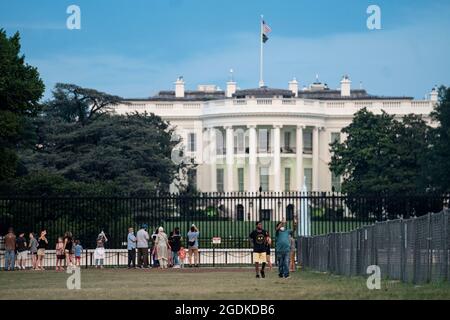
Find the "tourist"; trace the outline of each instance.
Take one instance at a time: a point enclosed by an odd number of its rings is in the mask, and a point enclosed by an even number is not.
[[[176,227],[171,233],[169,237],[169,244],[171,248],[172,256],[172,263],[174,268],[178,268],[180,267],[179,262],[179,253],[181,246],[181,238],[180,231],[179,227]]]
[[[37,263],[37,270],[45,270],[44,267],[44,263],[43,261],[45,256],[45,252],[48,246],[48,241],[46,237],[47,232],[45,231],[47,230],[42,230],[40,234],[40,236],[38,240]]]
[[[250,233],[249,237],[251,241],[253,248],[253,260],[255,264],[256,278],[261,278],[259,277],[265,278],[265,266],[267,261],[266,254],[267,250],[266,245],[268,234],[269,233],[262,228],[262,222],[258,221],[256,224],[256,229]],[[261,271],[260,273],[259,269],[259,265],[262,264]]]
[[[80,243],[80,240],[77,239],[75,242],[74,252],[75,254],[75,265],[79,267],[81,264],[81,257],[83,249],[83,248]]]
[[[70,232],[66,232],[64,238],[64,254],[65,252],[67,266],[69,267],[73,266],[73,240],[72,233]]]
[[[290,244],[289,235],[291,231],[285,227],[287,221],[283,220],[276,225],[276,251],[279,273],[279,278],[290,278],[289,272],[289,268]]]
[[[9,228],[7,233],[4,238],[5,248],[5,265],[4,270],[7,271],[14,271],[15,269],[15,259],[16,241],[16,237],[14,233],[13,228]]]
[[[27,243],[25,237],[25,233],[21,232],[16,240],[17,259],[18,263],[18,268],[24,270],[26,269],[25,264],[26,264],[27,256],[28,256]]]
[[[160,268],[165,269],[168,267],[168,250],[170,247],[166,233],[164,231],[163,227],[159,227],[157,237],[156,235],[155,245],[157,249],[158,260],[160,265]]]
[[[180,268],[184,268],[184,265],[186,256],[186,252],[185,248],[181,246],[179,251],[178,254],[180,264]]]
[[[194,258],[194,261],[195,267],[199,267],[199,254],[198,249],[199,245],[198,241],[199,235],[199,231],[197,227],[193,224],[192,225],[190,229],[191,230],[187,233],[188,241],[188,246],[189,262],[189,266],[192,267],[192,258]]]
[[[105,244],[108,240],[103,230],[98,236],[96,241],[97,245],[95,250],[94,253],[95,267],[103,269],[104,262],[105,258]]]
[[[64,241],[62,237],[58,237],[58,240],[55,248],[56,258],[56,271],[57,271],[61,270],[62,272],[64,270],[63,263],[66,257],[65,252],[64,245]]]
[[[136,268],[136,240],[137,242],[136,237],[134,234],[134,230],[132,227],[128,228],[127,244],[128,256],[128,269],[130,269],[132,263],[133,268]]]
[[[32,260],[32,266],[33,270],[36,270],[37,264],[37,259],[38,243],[37,239],[35,237],[34,233],[31,232],[29,235],[30,240],[29,243],[29,248]]]
[[[136,244],[138,252],[138,266],[141,268],[148,268],[148,255],[149,247],[148,242],[150,238],[148,233],[146,229],[149,227],[145,224],[143,224],[140,230],[138,230],[136,237]]]
[[[155,243],[158,232],[158,228],[157,230],[156,228],[151,237],[152,239],[152,247],[150,259],[151,260],[150,263],[154,266],[152,267],[157,268],[160,266],[157,254],[157,248]]]
[[[292,231],[289,236],[290,244],[290,266],[289,268],[291,272],[294,272],[296,269],[295,264],[296,246],[296,242],[293,236]]]
[[[270,237],[270,235],[268,232],[266,239],[266,262],[269,268],[269,271],[272,271],[271,251],[271,247],[272,241]]]

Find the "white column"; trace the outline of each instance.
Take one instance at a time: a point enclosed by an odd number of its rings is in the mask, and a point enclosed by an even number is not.
[[[257,189],[256,181],[256,177],[257,171],[256,173],[257,163],[257,144],[256,129],[256,125],[250,125],[248,126],[249,130],[249,189],[247,189],[251,192],[256,192],[258,188]]]
[[[234,137],[233,130],[232,126],[227,126],[223,128],[227,129],[226,130],[226,166],[227,170],[226,191],[230,192],[234,191],[233,177],[234,155]]]
[[[313,129],[313,148],[312,153],[313,151],[312,166],[312,191],[319,191],[319,128],[320,127],[316,126]]]
[[[216,151],[216,128],[212,127],[208,129],[209,131],[209,151],[210,173],[210,190],[208,191],[214,192],[218,191],[217,190],[217,182],[216,177],[217,179],[216,160],[217,156]]]
[[[274,132],[274,146],[273,159],[274,181],[274,191],[276,192],[280,192],[281,190],[281,154],[280,150],[281,146],[280,135],[280,131],[281,125],[275,125],[273,126]]]
[[[304,181],[303,156],[303,129],[306,128],[302,125],[298,125],[300,126],[297,126],[296,135],[296,190],[301,192],[303,187]]]

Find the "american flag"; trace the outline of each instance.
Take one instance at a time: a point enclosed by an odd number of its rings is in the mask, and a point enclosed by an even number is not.
[[[272,31],[269,25],[265,23],[264,19],[262,22],[263,26],[263,33],[266,34],[270,33]]]

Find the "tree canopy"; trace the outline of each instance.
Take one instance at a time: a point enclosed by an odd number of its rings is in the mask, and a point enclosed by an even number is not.
[[[18,157],[16,151],[16,147],[23,137],[28,117],[36,116],[40,109],[39,101],[43,94],[44,90],[44,85],[36,68],[26,64],[24,55],[20,55],[20,37],[18,32],[11,37],[7,36],[5,30],[0,29],[0,181],[8,180],[14,177],[16,173]]]

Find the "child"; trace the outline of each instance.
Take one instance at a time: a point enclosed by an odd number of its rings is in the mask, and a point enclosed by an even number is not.
[[[56,263],[56,271],[60,271],[59,270],[64,271],[63,262],[65,260],[64,243],[64,242],[62,237],[58,237],[58,241],[56,245],[55,251],[57,260]]]
[[[183,268],[184,268],[184,264],[186,256],[186,252],[184,247],[180,247],[180,249],[178,253],[179,257],[180,267]]]
[[[75,243],[74,252],[75,250],[75,265],[79,267],[81,263],[81,256],[83,249],[83,247],[81,245],[79,240],[76,240]]]
[[[97,240],[97,246],[94,252],[94,254],[95,264],[96,268],[100,268],[103,269],[103,265],[105,257],[105,250],[104,245],[108,240],[106,237],[105,233],[103,231],[98,235]]]
[[[30,252],[32,259],[32,266],[33,270],[37,270],[37,254],[38,242],[34,235],[35,234],[31,232],[29,235],[30,240],[29,242],[29,246]]]
[[[16,248],[18,255],[17,254],[18,265],[19,271],[20,269],[25,270],[25,265],[27,258],[27,245],[24,232],[21,232],[16,240]]]

